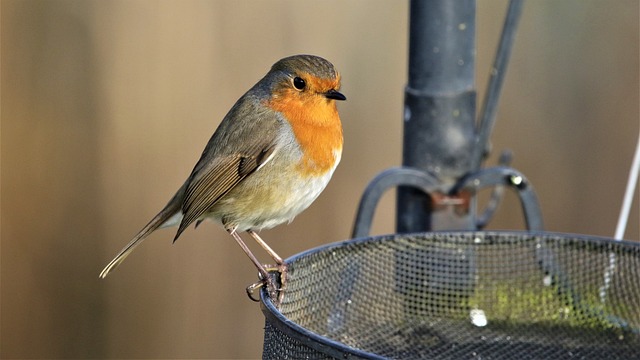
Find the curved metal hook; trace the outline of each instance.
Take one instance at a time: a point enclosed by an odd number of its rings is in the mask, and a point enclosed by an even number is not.
[[[405,186],[417,188],[428,194],[440,188],[440,184],[437,178],[425,172],[416,169],[404,167],[397,167],[385,170],[377,175],[368,185],[361,198],[357,212],[352,233],[352,238],[363,237],[368,235],[371,227],[375,210],[380,199],[385,192],[390,188],[400,186]]]
[[[494,168],[483,169],[464,177],[452,191],[454,193],[465,190],[476,193],[480,188],[494,186],[507,186],[515,190],[519,196],[525,219],[526,225],[528,230],[543,230],[543,225],[540,207],[535,193],[532,186],[523,174],[516,170],[508,167],[492,167]]]
[[[490,221],[493,217],[499,206],[502,201],[504,194],[504,186],[498,185],[493,188],[491,195],[483,211],[478,216],[476,220],[476,229],[483,229]],[[512,152],[509,150],[503,150],[499,158],[498,162],[498,166],[508,167],[511,163],[513,156]]]

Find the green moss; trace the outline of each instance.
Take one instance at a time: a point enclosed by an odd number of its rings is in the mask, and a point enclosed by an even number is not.
[[[476,287],[474,293],[468,299],[466,306],[483,310],[490,323],[497,320],[510,322],[514,324],[526,324],[545,323],[586,328],[606,328],[619,327],[607,314],[615,314],[609,303],[602,304],[597,296],[597,291],[588,291],[584,293],[578,294],[567,289],[561,289],[557,286],[531,286],[534,284],[497,284],[483,284]],[[621,308],[617,307],[618,314]]]

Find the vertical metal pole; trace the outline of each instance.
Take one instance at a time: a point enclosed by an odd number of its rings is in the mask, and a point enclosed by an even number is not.
[[[420,191],[409,188],[399,188],[397,199],[397,232],[401,233],[448,229],[475,229],[474,205],[463,199],[447,199],[447,189],[451,188],[459,178],[471,170],[470,156],[475,140],[475,116],[476,104],[475,81],[475,28],[476,0],[412,0],[410,4],[409,45],[409,78],[405,93],[403,165],[427,172],[437,177],[443,186],[443,196],[436,199]]]

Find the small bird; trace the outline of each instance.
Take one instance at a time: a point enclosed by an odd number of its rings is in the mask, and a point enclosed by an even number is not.
[[[258,236],[257,231],[271,228],[285,222],[289,222],[312,203],[326,187],[341,158],[343,143],[342,127],[335,100],[347,100],[340,91],[341,77],[330,62],[320,57],[311,55],[294,55],[280,60],[273,65],[268,73],[235,103],[213,134],[190,175],[167,204],[117,255],[102,271],[98,277],[104,278],[112,271],[155,229],[178,225],[174,243],[187,227],[194,222],[196,227],[206,218],[217,222],[233,237],[258,269],[261,278],[273,296],[277,290],[265,265],[261,264],[246,245],[238,233],[246,231],[274,260],[283,280],[287,269],[284,261]]]

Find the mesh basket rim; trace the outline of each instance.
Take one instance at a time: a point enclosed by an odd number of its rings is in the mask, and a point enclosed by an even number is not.
[[[356,244],[390,241],[402,237],[421,237],[426,239],[436,237],[448,236],[455,237],[472,238],[476,236],[501,238],[510,237],[533,238],[537,237],[551,240],[564,238],[577,240],[600,245],[615,244],[621,248],[630,250],[640,248],[640,242],[628,240],[618,240],[602,236],[558,232],[513,230],[493,230],[491,231],[441,231],[395,234],[386,234],[349,239],[319,246],[296,254],[286,259],[285,263],[292,263],[314,254]],[[279,311],[271,300],[265,288],[260,290],[261,309],[267,321],[280,331],[303,344],[319,352],[337,359],[351,359],[355,358],[376,359],[386,359],[385,357],[351,347],[339,342],[323,336],[309,330],[289,319]]]
[[[618,244],[622,247],[636,247],[640,248],[640,242],[625,239],[617,240],[609,237],[574,233],[539,231],[513,230],[493,230],[489,231],[439,231],[408,233],[397,234],[398,233],[369,236],[344,240],[322,245],[309,249],[293,255],[286,259],[284,263],[291,263],[313,254],[349,245],[366,243],[386,241],[400,237],[418,237],[429,238],[435,236],[463,236],[472,237],[476,235],[481,236],[506,237],[507,236],[557,238],[565,238],[578,239],[589,243],[606,244],[613,243]]]

